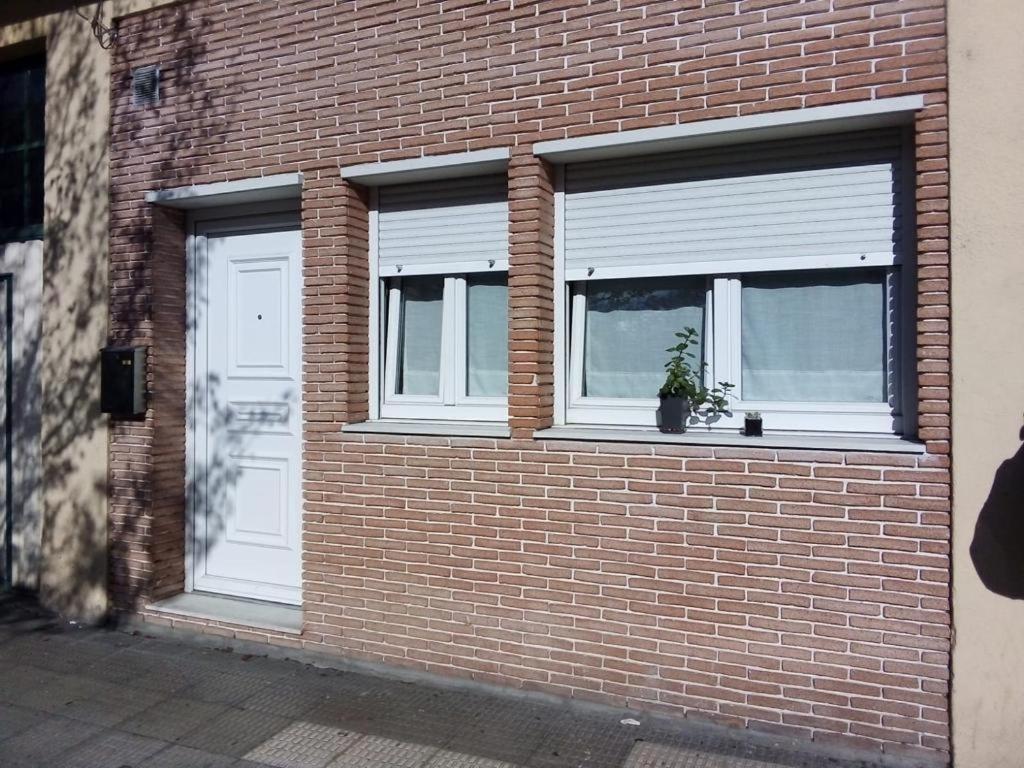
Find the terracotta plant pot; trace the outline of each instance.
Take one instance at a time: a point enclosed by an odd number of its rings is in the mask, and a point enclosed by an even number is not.
[[[691,413],[690,403],[688,399],[677,397],[662,397],[660,402],[659,417],[658,421],[660,431],[664,433],[677,434],[685,432],[687,422]]]

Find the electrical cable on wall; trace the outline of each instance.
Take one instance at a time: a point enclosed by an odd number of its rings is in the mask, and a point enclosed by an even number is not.
[[[117,31],[115,27],[107,26],[101,19],[102,2],[97,2],[91,20],[77,5],[74,10],[78,16],[89,22],[93,34],[103,49],[108,50],[112,48],[116,43],[117,39]]]

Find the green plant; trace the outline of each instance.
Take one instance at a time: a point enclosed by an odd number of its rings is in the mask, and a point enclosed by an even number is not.
[[[680,341],[665,351],[673,353],[666,365],[666,379],[659,392],[660,398],[677,397],[689,401],[691,410],[696,411],[707,405],[706,411],[711,414],[725,413],[729,410],[727,399],[730,391],[736,385],[726,382],[719,382],[717,387],[708,389],[703,383],[708,365],[704,360],[697,364],[693,364],[697,356],[688,349],[698,341],[699,334],[693,327],[688,327],[675,335]]]

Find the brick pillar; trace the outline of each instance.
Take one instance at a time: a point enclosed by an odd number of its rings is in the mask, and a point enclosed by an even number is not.
[[[154,240],[151,265],[153,284],[152,324],[153,329],[150,353],[150,383],[153,436],[151,477],[150,540],[151,573],[149,599],[160,599],[183,591],[185,582],[186,446],[186,256],[185,217],[183,212],[156,207],[153,212]]]
[[[951,436],[950,411],[950,320],[949,245],[950,229],[949,206],[948,114],[946,93],[929,94],[927,107],[919,113],[915,122],[917,259],[917,289],[918,293],[917,324],[918,432],[936,463],[946,465],[937,457],[949,455]]]
[[[131,609],[182,590],[184,583],[185,507],[185,216],[179,211],[155,207],[140,213],[131,230],[142,240],[121,237],[111,249],[111,320],[110,341],[117,345],[148,345],[148,387],[151,394],[148,411],[143,419],[115,419],[111,420],[109,493],[110,497],[109,545],[111,599],[118,609]]]
[[[327,565],[324,525],[326,514],[338,511],[325,501],[326,475],[337,470],[342,448],[340,428],[345,423],[362,421],[368,417],[369,319],[368,190],[340,180],[336,167],[323,171],[320,179],[305,177],[302,206],[304,306],[303,347],[304,373],[303,516],[303,597],[306,626],[323,624],[324,604],[333,587],[327,585],[328,571],[336,575],[336,566]]]
[[[527,146],[515,149],[509,165],[509,232],[510,244],[509,293],[510,297],[509,362],[509,422],[513,438],[524,439],[531,437],[534,430],[552,425],[554,393],[553,358],[554,334],[554,171],[550,164],[532,155],[532,148]]]
[[[333,178],[307,182],[303,196],[304,356],[304,384],[306,440],[316,442],[316,433],[335,432],[341,424],[366,420],[368,413],[368,313],[369,309],[368,262],[368,191],[339,179],[335,168]]]

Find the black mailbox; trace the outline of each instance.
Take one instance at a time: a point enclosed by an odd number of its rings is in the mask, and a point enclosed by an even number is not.
[[[115,416],[128,417],[144,415],[146,408],[146,347],[106,347],[101,352],[101,411]]]

